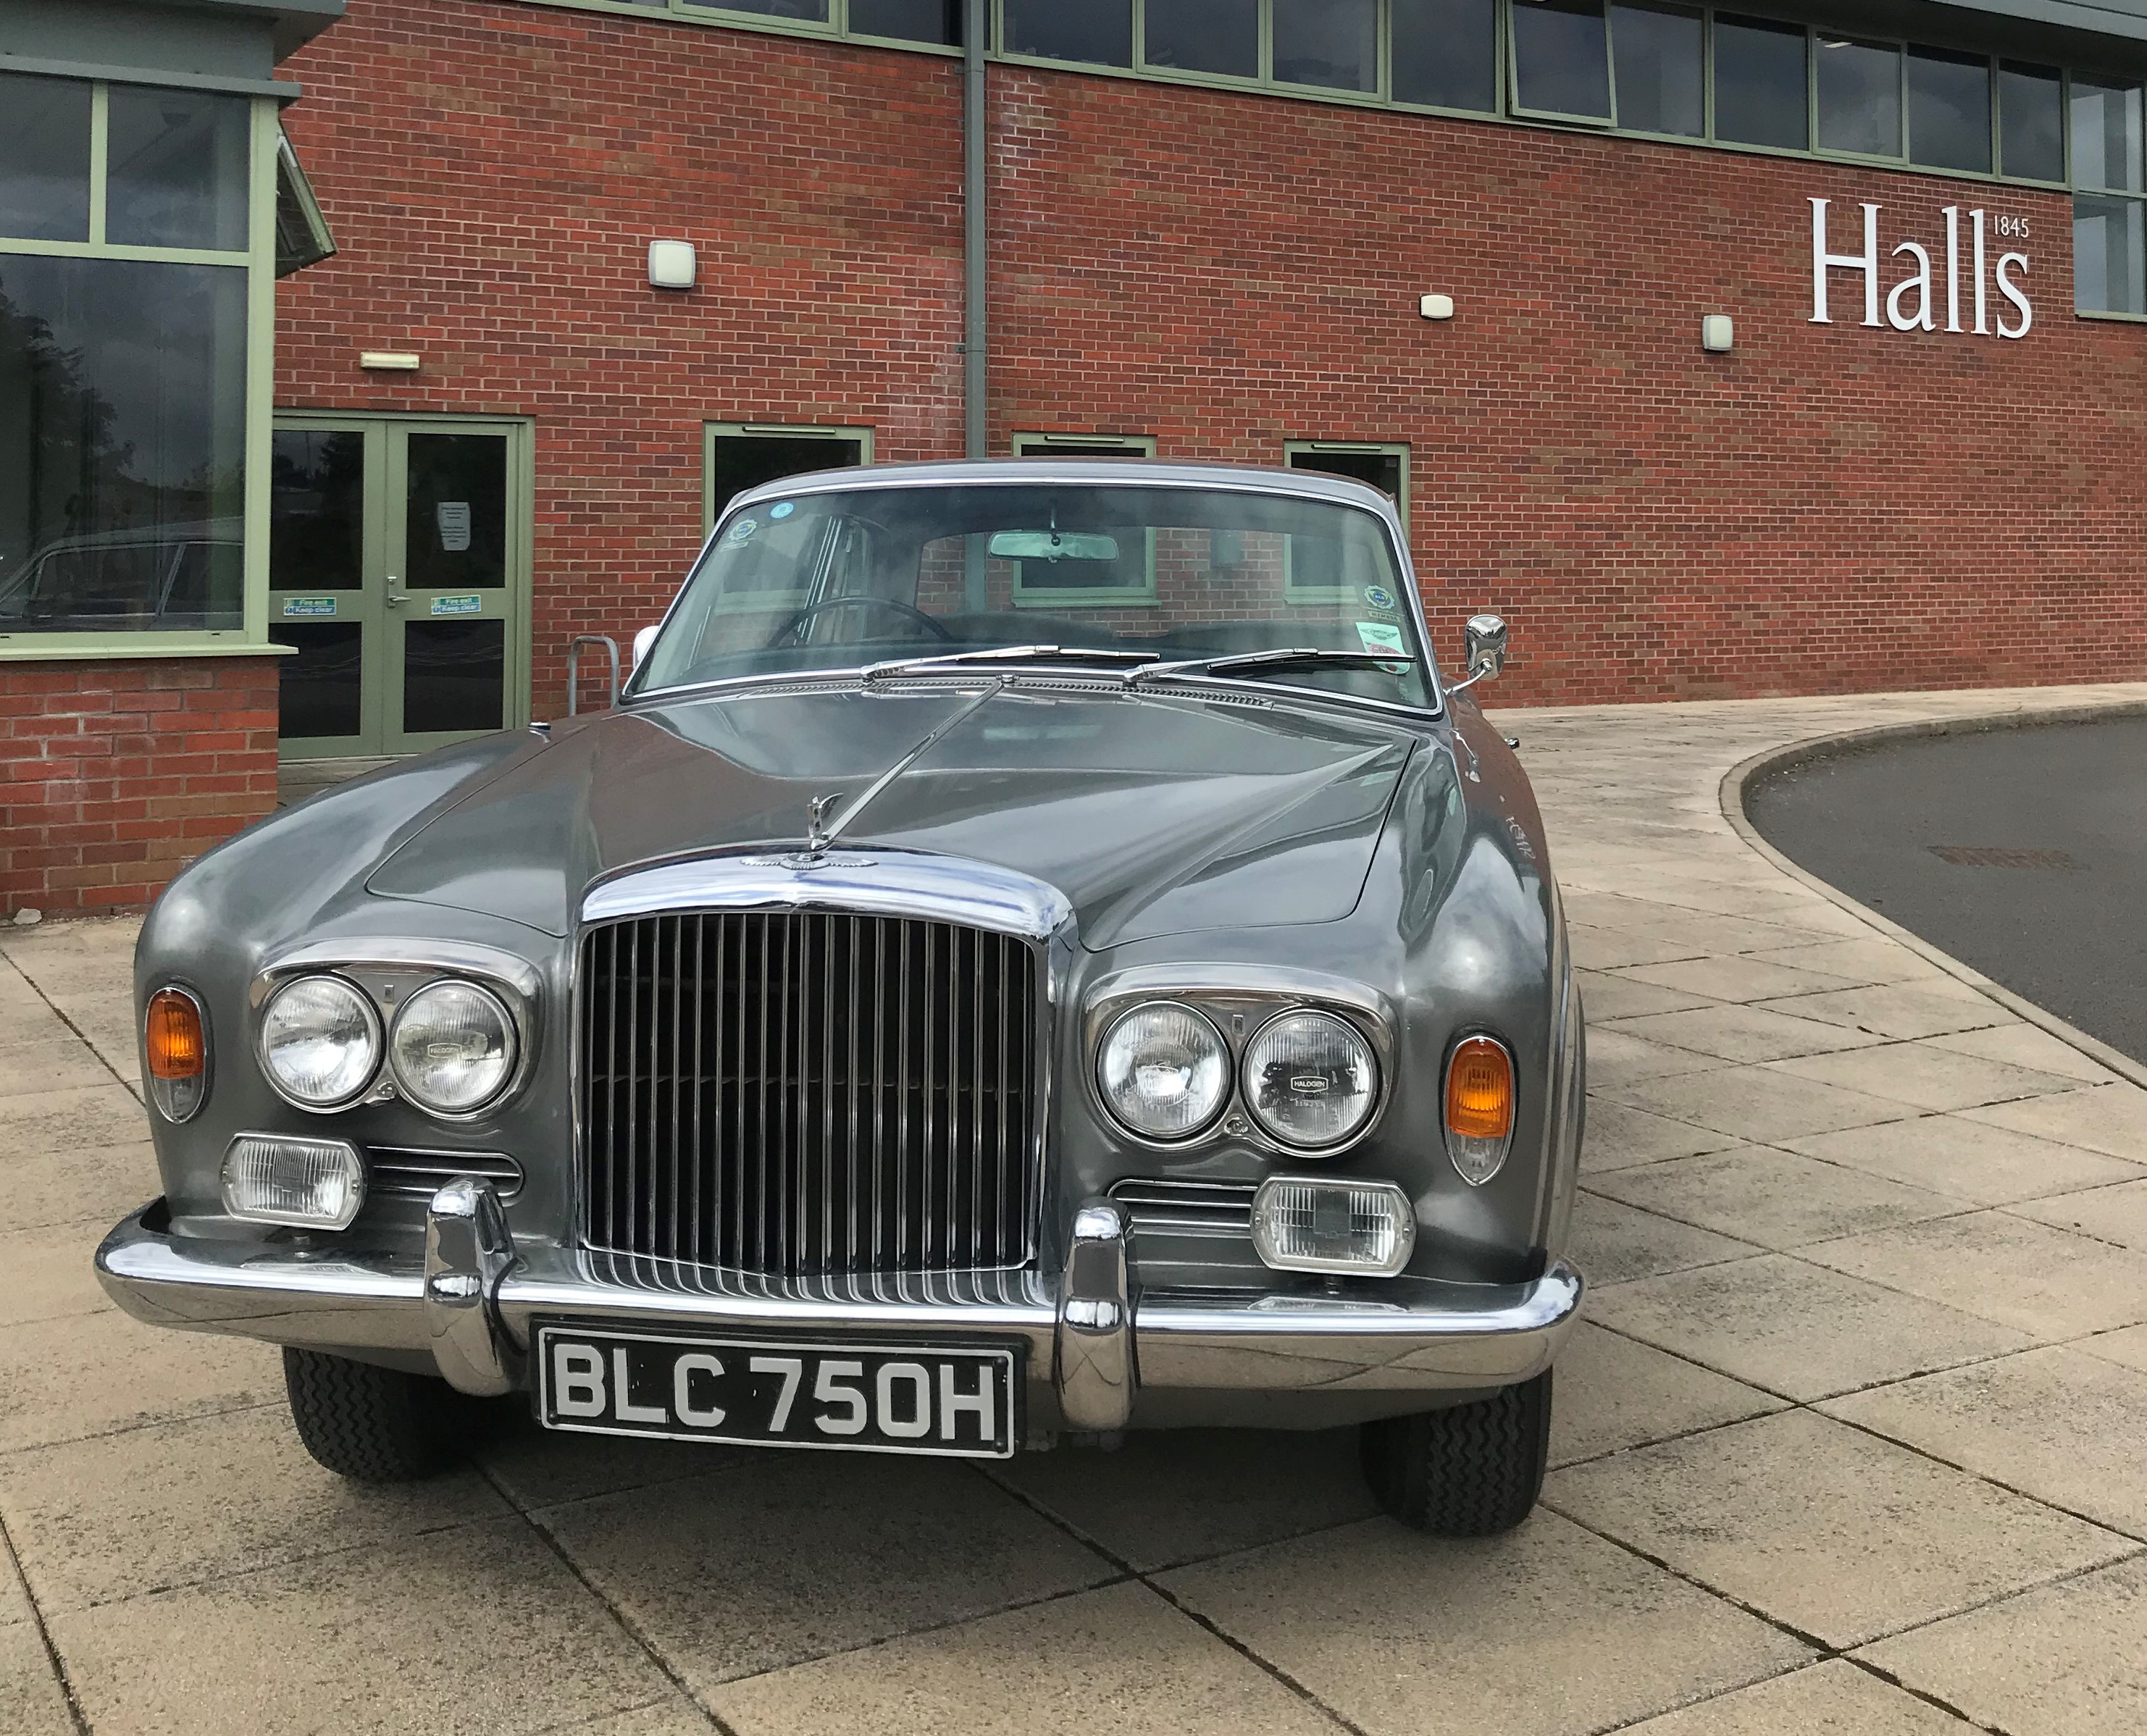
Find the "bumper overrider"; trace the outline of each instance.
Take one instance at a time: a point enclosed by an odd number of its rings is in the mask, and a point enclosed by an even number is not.
[[[1529,1379],[1549,1366],[1576,1317],[1584,1284],[1578,1272],[1560,1262],[1532,1283],[1491,1286],[1400,1277],[1328,1296],[1136,1293],[1130,1219],[1122,1205],[1098,1200],[1079,1211],[1063,1271],[784,1283],[607,1258],[548,1244],[516,1244],[490,1183],[467,1177],[443,1186],[428,1207],[423,1260],[173,1235],[160,1201],[118,1223],[97,1252],[102,1284],[127,1313],[151,1324],[243,1335],[286,1344],[431,1363],[460,1391],[493,1397],[527,1387],[533,1323],[548,1318],[690,1333],[807,1333],[896,1344],[922,1336],[1018,1343],[1023,1348],[1028,1433],[1114,1431],[1143,1421],[1256,1420],[1269,1406],[1284,1421],[1295,1397],[1336,1421],[1425,1407]]]

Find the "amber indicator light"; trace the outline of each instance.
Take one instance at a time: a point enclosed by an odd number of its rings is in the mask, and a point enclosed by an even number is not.
[[[199,1013],[192,998],[178,990],[164,989],[153,996],[147,1008],[146,1044],[148,1067],[153,1077],[170,1081],[199,1078],[205,1068],[205,1043]]]
[[[1511,1059],[1503,1045],[1489,1038],[1477,1037],[1464,1040],[1454,1051],[1447,1072],[1446,1123],[1452,1133],[1465,1138],[1490,1140],[1504,1139],[1512,1130],[1514,1115],[1514,1083]]]

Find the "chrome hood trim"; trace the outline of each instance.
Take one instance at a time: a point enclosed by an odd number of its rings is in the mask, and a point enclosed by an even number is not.
[[[1040,941],[1071,919],[1072,904],[1055,886],[1008,868],[973,860],[893,850],[846,850],[781,854],[762,853],[703,858],[629,872],[594,886],[581,901],[580,920],[588,924],[668,911],[729,909],[819,910],[943,920]]]

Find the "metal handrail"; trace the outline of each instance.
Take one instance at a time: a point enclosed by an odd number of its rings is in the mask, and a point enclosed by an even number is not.
[[[607,635],[579,635],[571,640],[568,649],[568,717],[578,716],[578,704],[580,651],[584,645],[603,646],[608,658],[610,682],[609,706],[615,708],[620,688],[620,648],[616,640]]]

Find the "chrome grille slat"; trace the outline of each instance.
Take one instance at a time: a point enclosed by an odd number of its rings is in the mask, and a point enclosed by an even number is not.
[[[1013,1268],[1033,1257],[1040,1182],[1035,1150],[1040,953],[1023,941],[944,922],[844,913],[709,912],[640,916],[591,928],[581,943],[583,1238],[590,1248],[637,1258],[786,1278]]]
[[[503,1153],[374,1146],[365,1148],[368,1198],[389,1197],[430,1200],[441,1187],[462,1176],[474,1176],[489,1181],[502,1200],[511,1200],[519,1193],[525,1180],[521,1165],[513,1157]]]

